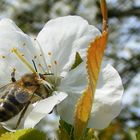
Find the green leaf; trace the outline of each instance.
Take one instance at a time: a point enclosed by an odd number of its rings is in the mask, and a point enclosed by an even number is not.
[[[75,61],[71,68],[71,70],[75,68],[81,63],[83,62],[83,61],[79,53],[77,52],[76,51],[75,60]]]
[[[80,140],[83,136],[85,130],[87,126],[91,111],[94,97],[95,91],[96,89],[99,76],[101,65],[104,53],[104,51],[106,47],[108,33],[107,32],[103,32],[101,36],[97,36],[95,40],[91,41],[90,45],[89,46],[87,53],[87,67],[86,65],[89,81],[89,82],[86,89],[84,91],[82,95],[79,99],[76,105],[74,121],[74,132],[75,138],[76,140]]]
[[[60,123],[59,128],[59,140],[72,140],[73,138],[73,126],[69,124],[62,120],[60,120],[59,123]]]
[[[87,128],[85,134],[84,138],[82,139],[85,140],[96,140],[99,139],[95,137],[97,136],[94,135],[94,130],[90,128],[91,129]]]
[[[0,137],[0,140],[46,140],[46,135],[42,132],[39,131],[35,129],[21,129],[23,130],[19,130],[15,132],[7,132]]]
[[[8,131],[0,126],[0,136],[3,134],[7,132]]]
[[[132,129],[129,129],[127,135],[128,138],[126,139],[131,140],[137,140],[136,137],[136,131]]]
[[[137,140],[140,140],[140,128],[139,128],[136,134],[136,136]]]
[[[87,124],[90,114],[90,113],[92,106],[92,100],[93,94],[91,89],[90,87],[85,90],[80,98],[77,103],[75,113],[74,130],[74,134],[75,140],[81,140],[81,139],[84,135],[84,133],[86,129]]]

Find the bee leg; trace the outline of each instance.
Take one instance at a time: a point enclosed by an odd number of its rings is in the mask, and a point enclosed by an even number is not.
[[[15,73],[15,69],[13,69],[13,72],[11,74],[11,80],[12,82],[16,82]]]
[[[25,106],[21,113],[16,125],[15,129],[17,129],[22,119],[23,118],[26,111],[31,102],[29,101],[28,101]]]

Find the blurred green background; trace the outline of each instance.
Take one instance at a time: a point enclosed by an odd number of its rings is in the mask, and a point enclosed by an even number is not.
[[[112,122],[112,124],[106,129],[99,133],[100,139],[103,140],[135,140],[134,133],[138,128],[140,124],[140,77],[140,0],[107,0],[108,7],[109,23],[109,40],[107,49],[105,53],[109,62],[118,70],[122,78],[125,90],[123,104],[123,109],[118,118]],[[37,35],[47,21],[53,18],[61,16],[70,15],[79,15],[88,20],[89,23],[94,25],[100,29],[101,29],[101,19],[102,19],[100,11],[99,0],[37,0],[0,0],[0,19],[5,18],[10,18],[25,32],[31,35]]]

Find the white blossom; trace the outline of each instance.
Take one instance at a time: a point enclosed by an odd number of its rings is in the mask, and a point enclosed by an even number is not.
[[[50,83],[55,87],[54,91],[51,96],[36,103],[30,106],[27,111],[21,123],[19,128],[29,127],[33,127],[46,115],[57,105],[57,110],[60,117],[68,123],[73,124],[75,106],[77,101],[82,94],[85,89],[87,85],[87,81],[86,58],[86,52],[90,41],[100,35],[100,31],[93,26],[88,24],[88,22],[80,17],[76,16],[67,16],[54,19],[49,21],[40,32],[37,37],[34,41],[27,35],[22,32],[12,21],[8,19],[4,19],[0,21],[0,69],[0,85],[8,84],[10,81],[10,75],[13,68],[16,68],[16,78],[18,79],[26,73],[31,73],[27,67],[12,53],[9,51],[13,48],[17,48],[24,56],[31,66],[34,58],[37,65],[37,68],[40,73],[48,72],[53,74],[51,78],[46,82],[54,81]],[[118,73],[111,65],[103,63],[99,78],[92,109],[91,116],[89,121],[88,126],[89,127],[97,129],[102,129],[106,127],[121,111],[121,103],[123,91],[122,83],[120,77]],[[76,52],[79,54],[83,61],[75,69],[71,69],[75,61]],[[2,123],[5,127],[11,129],[16,122],[12,120],[17,120],[17,116],[6,122]]]

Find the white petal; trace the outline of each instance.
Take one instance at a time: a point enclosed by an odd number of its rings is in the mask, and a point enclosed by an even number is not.
[[[95,38],[96,36],[100,34],[98,30],[93,26],[89,25],[88,22],[80,17],[76,16],[65,16],[67,17],[62,17],[51,20],[48,22],[39,34],[37,38],[45,54],[46,60],[47,58],[48,65],[52,65],[52,70],[55,74],[55,69],[57,70],[57,74],[58,74],[67,69],[73,64],[74,58],[76,51],[79,52],[82,57],[85,55],[85,52],[88,45],[91,39]],[[49,56],[47,56],[48,52],[50,52],[53,54]],[[57,66],[54,65],[54,61],[57,61]]]
[[[52,96],[38,102],[36,106],[34,108],[29,114],[26,119],[24,124],[24,128],[32,128],[42,119],[49,113],[53,110],[53,108],[67,97],[67,94],[63,92],[58,92],[60,93],[55,94]]]
[[[63,92],[58,92],[56,93],[52,96],[50,97],[33,104],[34,105],[30,105],[26,111],[26,112],[23,118],[22,119],[20,124],[18,128],[17,129],[29,128],[33,128],[37,123],[49,113],[53,110],[53,108],[67,97],[67,94]],[[20,116],[21,112],[19,114],[9,120],[5,122],[1,123],[4,128],[10,131],[16,131],[15,128],[17,122]]]
[[[24,57],[32,66],[32,58],[35,51],[35,49],[32,44],[30,37],[23,33],[15,31],[11,31],[13,32],[4,32],[0,33],[0,67],[1,65],[0,74],[0,85],[7,84],[9,83],[11,77],[10,76],[13,68],[16,68],[16,78],[18,78],[24,74],[28,72],[32,73],[31,72],[19,58],[13,53],[11,53],[11,49],[14,47],[18,49],[23,55],[24,53]],[[1,58],[4,56],[6,58]]]
[[[20,28],[18,28],[18,26],[11,20],[6,18],[1,20],[0,21],[0,33],[3,32],[17,31],[22,32]]]
[[[95,97],[92,110],[90,119],[88,124],[88,128],[89,127],[97,129],[102,129],[106,127],[112,120],[113,119],[120,113],[121,109],[121,103],[123,91],[123,88],[122,83],[120,77],[118,73],[112,66],[108,65],[106,67],[102,68],[99,79],[97,89],[95,93]],[[80,94],[72,93],[74,94],[69,94],[67,98],[63,102],[58,105],[57,109],[62,119],[71,124],[73,124],[74,114],[75,106],[77,101],[80,96]]]
[[[100,79],[101,83],[99,82],[97,90],[96,89],[95,99],[92,110],[91,115],[91,117],[88,124],[88,127],[93,127],[97,129],[103,129],[108,126],[111,121],[119,114],[122,108],[122,104],[121,104],[123,92],[123,88],[122,84],[121,79],[118,74],[118,73],[112,66],[108,65],[102,70],[102,75],[100,75]]]
[[[60,91],[64,91],[70,94],[79,94],[83,91],[84,91],[87,85],[87,81],[88,81],[87,77],[86,66],[85,62],[83,62],[75,68],[69,72],[67,74],[64,78],[62,78],[61,82],[58,88],[56,88]]]

